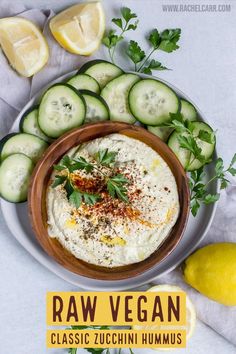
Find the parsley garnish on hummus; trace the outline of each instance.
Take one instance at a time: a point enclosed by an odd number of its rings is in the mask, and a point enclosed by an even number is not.
[[[78,208],[79,208],[82,202],[88,205],[94,205],[101,199],[101,195],[97,193],[98,185],[97,187],[98,182],[105,183],[107,191],[112,198],[117,198],[127,203],[129,200],[128,198],[126,185],[130,182],[122,173],[115,173],[114,166],[117,153],[103,149],[105,150],[100,150],[95,154],[93,162],[88,162],[84,157],[80,156],[75,158],[71,158],[67,155],[63,157],[59,164],[53,166],[58,173],[55,177],[52,187],[55,188],[60,185],[62,185],[66,192],[68,200]],[[74,172],[81,170],[89,175],[94,170],[98,179],[103,178],[100,181],[96,179],[93,180],[84,176],[80,176]]]

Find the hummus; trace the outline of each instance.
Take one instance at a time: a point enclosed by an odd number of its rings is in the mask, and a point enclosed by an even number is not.
[[[87,186],[87,193],[91,185],[102,195],[101,199],[95,205],[87,205],[83,203],[77,208],[68,201],[63,185],[52,188],[52,184],[55,177],[55,171],[52,175],[47,194],[48,233],[50,237],[56,238],[64,247],[76,257],[82,260],[99,266],[112,267],[117,267],[139,262],[150,256],[168,236],[178,217],[179,211],[179,198],[175,179],[169,167],[159,154],[151,148],[138,140],[119,134],[113,134],[108,136],[93,140],[71,150],[67,155],[73,154],[84,157],[88,161],[93,162],[95,154],[100,150],[107,149],[117,153],[114,167],[118,173],[122,173],[130,182],[127,186],[129,203],[116,198],[112,198],[104,187],[104,181],[98,179],[95,172],[86,173],[86,179],[90,182]],[[85,171],[76,170],[76,178],[84,178]]]

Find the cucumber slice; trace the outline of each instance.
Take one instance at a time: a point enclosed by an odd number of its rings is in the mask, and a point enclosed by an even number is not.
[[[196,136],[196,141],[198,145],[202,150],[202,154],[209,163],[210,161],[215,149],[215,138],[214,141],[211,143],[206,142],[199,139],[198,136],[200,131],[205,131],[211,134],[213,133],[213,129],[207,124],[203,122],[201,122],[195,121],[197,122],[192,122],[192,125],[194,129],[193,132],[194,136]],[[196,159],[193,160],[193,156],[190,156],[190,160],[189,164],[187,168],[188,171],[193,171],[198,169],[204,165],[206,163],[203,163]]]
[[[170,121],[169,113],[177,113],[180,108],[180,103],[179,99],[173,90],[165,84],[157,80],[151,79],[143,79],[135,84],[130,91],[128,101],[129,99],[129,106],[132,113],[136,119],[145,124],[155,126],[160,125],[166,122]]]
[[[109,110],[108,106],[102,97],[98,95],[93,92],[86,90],[81,90],[80,92],[82,95],[86,103],[86,115],[84,123],[90,123],[107,120],[109,119]]]
[[[193,171],[198,169],[204,165],[205,163],[198,161],[200,160],[194,159],[193,155],[186,149],[181,148],[179,144],[178,138],[181,133],[173,132],[170,137],[168,141],[168,145],[173,151],[180,161],[184,168],[188,171]],[[213,143],[208,143],[199,139],[198,137],[200,130],[205,131],[211,134],[213,131],[211,127],[207,124],[203,122],[199,122],[195,121],[197,122],[192,122],[193,134],[195,137],[197,145],[202,149],[202,154],[206,160],[210,161],[214,151],[215,147],[215,138]],[[187,136],[187,132],[183,134]]]
[[[100,87],[97,81],[92,77],[86,74],[77,74],[67,81],[68,84],[72,86],[78,90],[89,90],[98,94],[100,93]]]
[[[89,62],[88,62],[82,66],[78,72],[79,74],[81,73],[85,73],[94,78],[98,83],[101,89],[109,82],[120,75],[124,73],[123,70],[114,64],[107,61],[101,60],[94,60]]]
[[[10,202],[17,203],[26,201],[28,188],[30,177],[34,167],[33,161],[30,158],[23,154],[14,154],[7,157],[2,163],[0,167],[0,193],[1,197]]]
[[[51,139],[44,134],[41,130],[38,124],[38,106],[34,106],[25,112],[21,119],[19,127],[21,132],[31,134],[36,136],[46,141],[47,142],[51,142]]]
[[[175,130],[170,136],[168,140],[168,145],[175,154],[184,168],[185,169],[187,168],[190,160],[190,152],[186,149],[181,148],[179,144],[178,138],[179,134]]]
[[[1,161],[5,159],[10,155],[20,153],[25,155],[29,157],[35,163],[37,162],[44,152],[48,146],[46,142],[37,136],[25,133],[12,133],[14,134],[9,134],[3,138],[0,142],[0,153]]]
[[[186,100],[182,99],[180,100],[181,104],[181,110],[180,112],[185,120],[188,120],[193,121],[197,120],[197,111],[195,107],[189,102]]]
[[[172,128],[166,127],[165,126],[161,127],[151,126],[147,126],[148,131],[149,131],[160,138],[162,140],[165,142],[167,141],[170,135],[173,130]]]
[[[82,96],[76,89],[69,85],[65,84],[55,84],[45,92],[42,98],[39,108],[38,122],[41,130],[48,136],[52,138],[57,138],[73,128],[78,127],[82,124],[85,118],[86,111],[86,107],[85,102]]]
[[[107,103],[109,107],[110,111],[110,119],[114,121],[119,121],[133,124],[136,120],[129,110],[128,99],[128,95],[131,88],[136,82],[140,80],[139,76],[132,74],[123,74],[109,82],[101,91],[101,95]]]

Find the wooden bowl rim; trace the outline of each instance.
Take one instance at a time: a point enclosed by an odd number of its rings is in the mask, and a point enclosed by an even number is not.
[[[30,182],[28,194],[28,213],[33,230],[37,240],[45,252],[57,262],[70,271],[84,277],[100,280],[114,281],[131,278],[139,275],[147,271],[165,259],[176,248],[182,237],[188,220],[190,205],[190,196],[188,184],[188,178],[182,166],[177,158],[168,146],[159,138],[142,127],[125,123],[106,121],[86,125],[72,130],[62,136],[50,145],[36,165]],[[38,175],[42,172],[45,165],[52,156],[54,162],[45,170],[44,179],[48,179],[51,174],[50,170],[55,162],[59,160],[69,150],[74,146],[79,144],[78,140],[84,134],[90,137],[93,130],[98,134],[94,137],[81,142],[97,139],[95,138],[117,133],[129,136],[136,135],[136,139],[142,141],[144,137],[150,139],[151,145],[145,143],[150,146],[161,155],[171,169],[176,181],[179,195],[180,205],[180,213],[177,221],[170,233],[156,251],[143,261],[122,267],[110,268],[96,266],[78,259],[66,250],[56,239],[50,238],[47,232],[43,218],[43,193],[46,193],[44,182],[38,179]],[[63,146],[72,138],[76,139],[76,143],[74,143],[61,154],[56,155],[58,146]],[[172,164],[168,163],[163,156],[164,151],[167,155]],[[65,258],[63,260],[58,257],[58,252],[62,254]],[[40,182],[42,184],[42,188],[37,187]],[[168,240],[172,241],[168,248]],[[179,190],[182,190],[181,196]]]

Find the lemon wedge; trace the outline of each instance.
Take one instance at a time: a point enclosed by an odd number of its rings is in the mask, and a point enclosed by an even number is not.
[[[9,17],[0,19],[0,45],[12,67],[21,75],[26,77],[30,77],[40,70],[48,62],[49,52],[47,42],[41,32],[34,23],[26,19],[19,17]]]
[[[54,37],[63,48],[72,53],[83,55],[89,55],[95,51],[99,47],[105,30],[105,17],[103,8],[100,2],[94,2],[90,3],[84,3],[75,5],[63,11],[51,19],[49,26]]]
[[[137,325],[133,326],[134,331],[135,330],[186,330],[186,339],[188,340],[192,335],[194,331],[196,323],[196,312],[194,307],[191,301],[187,295],[186,296],[186,310],[187,322],[186,320],[187,325],[185,326],[167,326],[159,325],[139,326]],[[172,285],[165,284],[163,285],[157,285],[147,290],[147,291],[156,292],[182,292],[184,291],[180,288]],[[161,350],[169,350],[174,348],[161,348]],[[157,350],[159,349],[154,348]]]

